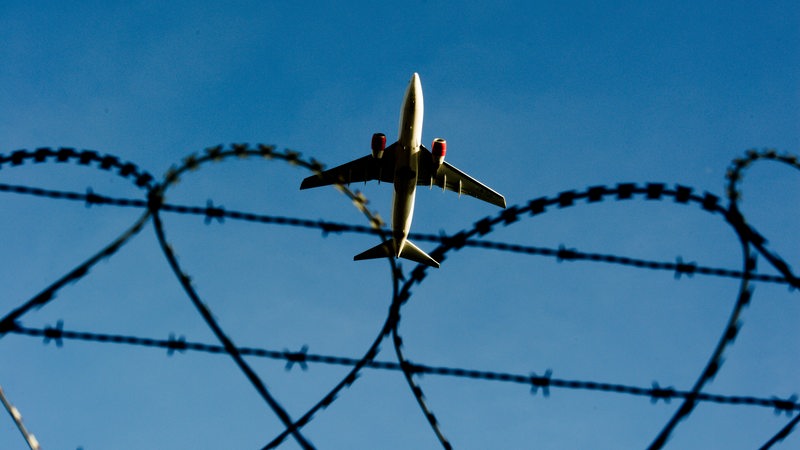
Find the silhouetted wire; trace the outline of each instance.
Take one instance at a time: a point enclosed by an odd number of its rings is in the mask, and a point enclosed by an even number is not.
[[[285,426],[291,426],[292,420],[288,414],[271,394],[258,376],[245,361],[231,340],[224,332],[214,319],[210,310],[202,301],[197,293],[191,285],[190,277],[179,267],[175,256],[166,240],[163,230],[163,226],[158,213],[158,206],[151,208],[158,239],[171,267],[175,273],[184,289],[201,316],[215,335],[223,345],[226,351],[233,359],[237,365]],[[303,449],[312,449],[315,447],[296,429],[292,434]]]
[[[582,260],[628,265],[639,268],[674,271],[676,277],[697,273],[741,279],[740,291],[724,333],[701,374],[690,391],[662,388],[654,383],[652,389],[595,382],[581,382],[553,379],[550,369],[541,376],[525,376],[451,368],[439,368],[410,363],[404,356],[402,338],[399,333],[400,309],[410,298],[412,285],[420,283],[426,276],[427,266],[417,266],[407,279],[393,258],[388,258],[393,282],[393,297],[384,326],[362,359],[308,355],[306,350],[282,353],[289,366],[314,361],[353,365],[351,372],[300,419],[294,422],[265,388],[256,374],[243,360],[243,349],[237,348],[214,320],[210,311],[194,289],[188,275],[182,271],[165,236],[159,212],[205,215],[206,221],[222,218],[318,228],[325,234],[332,232],[353,232],[377,234],[386,239],[382,221],[368,210],[364,196],[337,185],[370,220],[370,227],[260,215],[225,210],[210,203],[204,208],[164,204],[163,191],[179,180],[181,175],[209,161],[220,161],[233,156],[242,157],[257,155],[270,159],[275,158],[320,173],[322,165],[313,160],[305,162],[296,151],[275,152],[272,146],[259,145],[255,150],[246,144],[233,144],[229,151],[220,146],[207,149],[204,156],[189,155],[180,167],[169,169],[162,185],[154,185],[152,176],[130,163],[121,163],[117,157],[86,150],[40,148],[34,151],[19,150],[7,156],[0,155],[0,165],[18,166],[30,162],[72,162],[84,165],[95,165],[102,170],[116,169],[121,177],[133,178],[136,185],[149,191],[147,201],[105,197],[89,191],[81,194],[2,184],[0,191],[87,202],[87,206],[105,204],[146,209],[142,217],[116,240],[30,300],[0,319],[0,336],[8,332],[36,335],[37,331],[22,327],[17,321],[33,307],[47,304],[66,283],[80,280],[100,260],[112,255],[142,229],[151,214],[160,244],[173,270],[193,303],[223,345],[219,347],[197,344],[190,345],[183,340],[160,341],[120,336],[65,332],[60,327],[39,330],[46,340],[67,338],[166,347],[170,351],[190,349],[230,354],[287,428],[264,448],[274,448],[291,433],[304,448],[312,448],[299,431],[318,410],[331,404],[342,388],[352,385],[362,368],[371,367],[401,370],[429,423],[443,447],[451,448],[414,378],[415,374],[428,373],[530,384],[534,394],[540,387],[547,396],[551,387],[595,390],[649,396],[653,402],[679,397],[684,401],[650,447],[661,449],[679,422],[689,416],[698,401],[769,406],[787,413],[799,409],[794,396],[787,400],[746,397],[726,397],[702,393],[702,389],[720,369],[723,351],[732,344],[741,326],[740,314],[752,296],[749,281],[784,282],[800,288],[800,282],[783,258],[766,247],[766,240],[746,222],[737,205],[740,195],[738,187],[743,169],[758,160],[771,159],[799,168],[796,156],[779,155],[773,150],[747,151],[747,158],[737,159],[728,174],[729,209],[718,206],[719,198],[708,192],[699,197],[688,187],[677,185],[673,190],[658,182],[641,186],[631,183],[620,183],[615,187],[595,186],[581,192],[565,191],[552,198],[542,197],[530,201],[527,205],[508,208],[498,215],[479,220],[472,228],[450,236],[414,235],[415,239],[442,243],[431,255],[441,263],[446,252],[469,246],[555,257],[559,260]],[[613,255],[584,253],[562,247],[557,250],[492,242],[472,238],[488,235],[497,224],[509,225],[519,220],[522,213],[537,216],[555,205],[558,209],[573,206],[577,199],[592,203],[611,197],[621,200],[639,197],[651,200],[671,198],[678,204],[694,204],[713,214],[720,213],[736,232],[744,249],[744,271],[736,271],[703,267],[681,261],[667,263],[641,260]],[[398,364],[374,362],[380,343],[391,332]],[[755,257],[750,252],[751,244],[783,277],[755,274]],[[789,435],[798,421],[795,417],[766,444],[765,449]],[[255,350],[262,356],[269,356],[269,351]],[[399,279],[407,280],[399,289]]]
[[[791,434],[794,428],[800,421],[800,414],[793,418],[790,422],[764,444],[759,450],[767,450],[777,443],[783,440]]]
[[[322,166],[315,161],[307,162],[302,159],[299,153],[289,150],[283,153],[274,152],[274,147],[261,145],[256,151],[245,144],[235,144],[229,151],[220,146],[207,149],[206,154],[199,157],[192,155],[185,159],[182,166],[170,169],[165,176],[163,187],[152,190],[150,196],[150,207],[158,240],[169,262],[185,291],[200,314],[223,345],[228,353],[286,427],[278,442],[287,434],[291,434],[303,448],[313,448],[312,444],[303,436],[300,429],[309,419],[294,422],[286,411],[270,393],[259,377],[246,362],[234,344],[213,317],[209,308],[201,299],[191,282],[189,275],[183,271],[177,261],[174,251],[167,241],[159,212],[165,191],[169,186],[178,182],[181,175],[190,170],[197,170],[203,163],[220,161],[233,157],[242,158],[250,156],[281,160],[321,173]],[[345,193],[379,230],[382,224],[379,218],[371,213],[366,207],[366,201],[362,195],[353,193],[339,184],[338,189]],[[347,379],[341,385],[352,384],[351,380]],[[320,408],[330,403],[321,402]],[[364,359],[368,359],[371,354],[369,352]],[[336,397],[333,393],[330,398]],[[308,416],[313,416],[313,411]]]
[[[393,345],[403,374],[429,425],[432,429],[443,448],[448,450],[452,450],[452,445],[444,434],[435,415],[428,405],[421,388],[413,378],[415,369],[405,357],[403,353],[403,341],[398,332],[400,317],[400,307],[409,300],[411,293],[409,289],[411,283],[405,282],[399,296],[400,300],[395,304],[391,314],[392,319],[392,329]],[[443,260],[435,252],[430,255],[437,261],[442,262]],[[428,267],[419,264],[418,267]]]
[[[158,211],[162,206],[158,204],[153,213],[154,223],[160,243],[176,275],[187,293],[204,319],[237,364],[287,428],[265,448],[270,448],[279,444],[288,434],[292,434],[303,447],[311,446],[302,436],[299,431],[313,416],[319,409],[327,407],[336,397],[340,390],[352,384],[357,377],[358,371],[376,355],[384,332],[382,332],[359,363],[354,366],[350,373],[313,407],[294,423],[288,414],[271,395],[255,373],[246,363],[233,344],[213,318],[207,305],[203,303],[190,281],[189,276],[180,269],[172,249],[166,241]],[[293,165],[301,166],[318,173],[322,171],[322,165],[315,161],[305,162],[298,152],[287,150],[283,153],[276,153],[273,147],[260,145],[256,151],[245,144],[234,144],[230,150],[225,150],[220,146],[207,149],[205,156],[198,157],[193,155],[185,159],[181,167],[171,169],[165,177],[165,185],[173,184],[179,180],[182,173],[197,169],[201,164],[211,161],[220,161],[234,156],[240,158],[256,156],[281,159]],[[354,193],[339,183],[337,188],[348,196],[351,200],[365,215],[373,227],[380,231],[383,225],[381,219],[366,208],[367,202],[361,193]],[[209,218],[214,216],[216,211],[210,204],[207,208]],[[391,274],[397,274],[394,260],[390,260]]]
[[[414,240],[439,243],[455,242],[462,247],[470,247],[522,254],[551,257],[561,261],[583,261],[605,263],[632,267],[673,272],[676,278],[684,276],[691,277],[696,274],[741,279],[744,275],[743,271],[704,266],[691,262],[685,262],[680,258],[674,262],[656,261],[611,254],[583,252],[573,248],[567,248],[563,245],[557,248],[524,245],[478,239],[468,239],[458,233],[453,235],[442,235],[419,233],[410,233],[408,237]],[[179,214],[203,216],[207,224],[228,219],[256,223],[318,229],[322,231],[324,236],[333,233],[352,233],[376,235],[389,232],[387,228],[379,229],[368,226],[255,213],[243,211],[228,210],[220,206],[215,206],[210,199],[205,206],[192,206],[163,203],[159,211]],[[87,207],[94,205],[108,205],[120,207],[148,208],[147,200],[108,197],[90,190],[86,193],[42,189],[33,187],[0,183],[0,192],[5,192],[57,199],[64,199],[85,203]],[[755,273],[750,273],[748,278],[753,281],[783,284],[789,284],[790,280],[784,276]],[[648,187],[656,183],[647,183]],[[610,187],[604,189],[611,191]]]
[[[34,151],[20,150],[14,152],[10,155],[0,155],[0,169],[4,166],[14,167],[29,163],[70,163],[87,166],[93,166],[98,169],[106,171],[116,169],[119,176],[133,180],[134,184],[139,188],[150,189],[153,184],[153,176],[130,162],[121,162],[118,157],[111,155],[101,155],[92,150],[77,151],[73,148],[63,147],[56,150],[50,148],[42,147]],[[41,308],[55,298],[57,292],[67,284],[76,282],[86,276],[92,267],[102,260],[110,257],[114,254],[134,236],[140,232],[150,216],[150,212],[146,210],[136,222],[108,245],[51,284],[32,298],[7,314],[0,321],[0,336],[17,326],[17,321],[33,308]]]
[[[745,276],[742,281],[736,305],[727,325],[726,330],[719,342],[711,359],[693,388],[693,392],[700,392],[703,386],[715,376],[723,361],[722,354],[726,347],[732,343],[741,327],[740,316],[744,307],[748,305],[752,296],[752,290],[748,289],[749,275],[755,267],[755,259],[750,252],[750,245],[756,247],[759,251],[777,270],[781,272],[792,286],[797,287],[797,279],[783,260],[777,255],[769,251],[765,246],[766,240],[759,234],[753,232],[746,222],[738,207],[741,194],[738,185],[742,178],[742,171],[754,162],[763,159],[772,159],[784,162],[798,168],[796,158],[779,156],[774,150],[767,150],[762,152],[751,150],[747,152],[747,158],[734,160],[733,167],[726,175],[728,182],[727,194],[730,207],[726,210],[720,209],[728,221],[735,229],[743,247],[744,256]],[[692,399],[686,399],[677,412],[670,420],[651,445],[650,449],[657,449],[662,448],[679,421],[683,420],[690,414],[697,402]]]
[[[11,404],[7,398],[1,386],[0,389],[0,402],[12,418],[27,444],[31,450],[40,450],[40,446],[33,433],[29,432],[23,423],[22,416],[16,407]]]
[[[774,149],[759,150],[751,149],[746,152],[745,157],[734,159],[726,174],[726,178],[728,182],[726,191],[729,202],[729,208],[730,215],[737,218],[741,223],[745,223],[745,219],[739,208],[739,203],[742,198],[741,186],[745,170],[758,161],[773,161],[785,164],[800,171],[800,163],[796,155],[780,154]],[[792,286],[797,287],[797,278],[792,272],[788,265],[780,256],[766,248],[766,239],[757,234],[750,239],[752,243],[767,260],[790,282]],[[760,448],[769,449],[776,443],[786,438],[793,430],[800,418],[799,414]]]
[[[744,308],[749,304],[753,292],[749,287],[749,280],[745,275],[741,282],[735,305],[721,337],[716,346],[712,355],[691,390],[691,396],[685,398],[680,407],[649,446],[650,449],[660,449],[664,446],[679,422],[687,418],[697,404],[697,396],[706,384],[716,376],[723,362],[723,353],[734,341],[742,325],[740,318]],[[743,263],[746,274],[755,268],[755,258],[751,255],[749,243],[743,235],[739,234],[743,251]]]
[[[729,214],[741,223],[746,224],[746,221],[739,208],[739,203],[742,197],[740,185],[743,179],[744,171],[754,163],[758,161],[774,161],[788,165],[795,169],[800,170],[800,164],[796,155],[780,154],[774,149],[761,150],[751,149],[746,152],[746,157],[735,159],[726,174],[728,183],[726,191],[729,202]],[[768,240],[745,225],[745,231],[750,242],[787,280],[795,288],[800,287],[800,280],[791,270],[789,265],[776,253],[769,250],[766,245]]]
[[[366,353],[361,359],[354,361],[353,368],[336,386],[313,407],[306,412],[298,421],[267,444],[263,449],[271,449],[277,447],[291,430],[296,427],[298,428],[306,425],[320,409],[328,407],[336,399],[338,394],[343,388],[351,386],[356,380],[363,368],[372,366],[375,358],[380,350],[380,345],[391,328],[390,318],[387,319],[378,335],[373,341]],[[393,299],[397,298],[397,290],[399,278],[398,274],[400,269],[397,267],[394,259],[388,258],[390,262],[393,273]],[[304,362],[308,356],[303,353],[303,357],[296,356],[293,358],[299,362]],[[294,360],[289,359],[290,363]]]
[[[776,397],[767,398],[701,393],[695,395],[690,391],[682,391],[669,387],[661,387],[655,382],[650,388],[594,381],[562,379],[550,376],[529,375],[454,367],[445,367],[406,362],[410,371],[416,374],[461,378],[492,382],[511,383],[529,386],[534,394],[540,387],[617,393],[649,398],[653,403],[696,396],[697,401],[729,405],[759,406],[774,409],[775,413],[800,411],[800,404],[795,397],[784,399]],[[183,336],[170,335],[168,339],[160,339],[70,330],[64,329],[63,320],[54,325],[41,328],[21,327],[8,333],[43,339],[46,345],[53,341],[57,347],[62,347],[65,340],[166,349],[168,356],[189,351],[213,354],[228,354],[224,346],[189,341]],[[286,361],[286,370],[291,370],[296,364],[303,370],[308,370],[308,364],[320,364],[344,366],[357,366],[363,359],[357,358],[309,353],[309,349],[305,347],[299,351],[281,351],[249,347],[237,347],[241,355]],[[372,360],[364,363],[364,368],[376,370],[402,371],[401,363]]]
[[[575,206],[575,199],[586,199],[590,203],[614,196],[619,200],[626,200],[641,196],[647,200],[659,200],[665,197],[673,197],[677,204],[695,205],[712,214],[720,213],[733,228],[742,243],[744,255],[744,274],[735,306],[723,333],[708,362],[692,389],[693,395],[684,399],[683,403],[671,420],[664,427],[649,448],[654,449],[661,448],[679,422],[690,414],[696,403],[695,399],[705,384],[715,376],[721,365],[723,352],[734,340],[741,325],[740,314],[751,298],[751,292],[748,288],[751,274],[755,267],[755,259],[750,255],[749,244],[754,236],[760,236],[735,215],[730,214],[718,204],[719,198],[709,193],[699,196],[693,194],[690,188],[678,186],[673,191],[662,184],[649,184],[643,188],[631,183],[623,183],[610,190],[604,186],[596,186],[582,192],[566,191],[553,198],[542,197],[531,201],[525,206],[513,206],[493,217],[488,217],[477,222],[472,229],[460,232],[432,252],[431,256],[438,261],[444,261],[446,252],[452,249],[459,250],[470,236],[488,234],[498,223],[507,226],[517,222],[524,212],[534,216],[544,213],[550,205],[562,208]],[[402,354],[402,339],[395,328],[395,348],[406,378],[413,394],[443,447],[450,448],[451,444],[444,438],[436,418],[426,403],[422,389],[413,379],[414,374],[407,364],[401,364],[405,359]],[[410,285],[420,283],[426,276],[427,267],[419,264],[413,271],[401,290],[401,295],[410,295]],[[798,280],[788,271],[784,274],[794,285]],[[395,327],[399,326],[399,313]]]
[[[380,350],[380,345],[391,328],[390,322],[392,318],[388,317],[380,331],[362,358],[357,361],[349,373],[318,402],[283,432],[270,441],[263,449],[271,449],[277,447],[289,433],[308,424],[318,411],[330,406],[344,388],[349,388],[356,380],[363,369],[372,363]],[[344,186],[344,179],[334,186],[349,196],[354,203],[369,220],[371,228],[370,233],[377,233],[382,243],[388,238],[387,232],[383,227],[383,223],[379,216],[366,209],[367,201],[360,193],[354,194]],[[394,258],[386,258],[389,264],[392,283],[392,296],[390,310],[397,301],[399,280],[403,277],[402,271]],[[322,173],[322,166],[317,165],[310,168],[318,175]],[[328,232],[331,228],[323,226],[323,232]]]

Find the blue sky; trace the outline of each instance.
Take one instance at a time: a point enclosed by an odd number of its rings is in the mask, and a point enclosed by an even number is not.
[[[0,154],[46,146],[88,149],[115,155],[159,177],[188,155],[216,145],[243,142],[291,148],[331,166],[368,154],[372,132],[395,136],[402,94],[412,73],[420,73],[425,99],[424,143],[441,136],[448,140],[448,161],[504,194],[510,206],[599,185],[662,183],[717,195],[725,207],[725,175],[733,160],[752,148],[797,154],[800,146],[800,9],[795,2],[588,2],[469,4],[434,1],[372,4],[252,2],[76,3],[6,1],[0,7]],[[739,280],[697,274],[676,280],[672,272],[471,248],[453,253],[413,291],[399,326],[407,359],[420,364],[528,375],[552,370],[553,378],[689,390],[708,361],[736,302]],[[65,340],[63,347],[10,333],[0,338],[0,384],[45,448],[262,448],[284,428],[228,356],[194,352],[167,355],[164,349]],[[352,256],[376,244],[376,236],[230,221],[206,224],[202,217],[162,213],[166,234],[199,294],[237,345],[280,351],[308,345],[310,353],[359,358],[377,336],[392,301],[391,273],[385,261],[352,262]],[[552,387],[548,398],[531,394],[529,385],[431,375],[417,379],[446,436],[456,448],[646,448],[680,405],[678,399],[653,405],[647,397]],[[682,259],[702,266],[742,270],[742,246],[721,216],[670,200],[648,201],[640,195],[628,201],[577,202],[495,229],[486,240],[537,247],[560,248],[665,262]],[[22,326],[41,329],[63,320],[65,330],[164,339],[172,333],[193,342],[218,344],[177,283],[150,223],[111,258],[93,267],[88,276],[60,290],[53,302],[20,318]],[[0,307],[6,315],[115,238],[142,214],[141,210],[0,193],[3,209]],[[366,219],[336,189],[297,190],[307,170],[253,157],[209,165],[188,174],[166,194],[168,203],[205,207],[208,200],[232,210],[366,226]],[[367,369],[302,431],[317,448],[440,448],[400,371]],[[722,369],[702,392],[784,399],[799,391],[796,380],[798,297],[783,284],[757,282],[737,340],[726,351]],[[793,230],[799,220],[800,179],[795,168],[761,161],[744,174],[741,208],[748,222],[768,239],[768,248],[796,267],[800,252]],[[666,448],[758,448],[790,420],[769,408],[702,403],[674,430]],[[0,166],[0,183],[141,199],[146,195],[129,181],[91,166],[49,163]],[[300,416],[348,372],[346,367],[317,364],[285,371],[285,361],[248,357],[247,361],[293,419]],[[452,235],[500,211],[475,199],[419,190],[412,232]],[[390,218],[391,188],[373,183],[358,187],[381,217]],[[9,417],[0,414],[0,449],[25,446]],[[386,339],[376,360],[396,361],[391,339]],[[759,254],[757,273],[778,274]],[[796,433],[774,448],[800,446]],[[280,448],[300,448],[288,438]],[[437,244],[419,241],[430,252]]]

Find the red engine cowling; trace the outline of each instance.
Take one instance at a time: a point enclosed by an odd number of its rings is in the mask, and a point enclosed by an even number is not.
[[[375,133],[372,137],[371,146],[372,154],[373,158],[377,159],[381,159],[383,155],[385,149],[386,143],[386,136],[382,133]]]
[[[446,141],[441,138],[437,138],[433,140],[431,152],[433,161],[438,168],[444,161],[446,153]]]

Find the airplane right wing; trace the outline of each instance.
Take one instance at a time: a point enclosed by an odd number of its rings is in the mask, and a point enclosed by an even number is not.
[[[432,159],[430,151],[421,145],[419,156],[419,166],[418,185],[435,185],[444,189],[459,193],[468,195],[487,202],[502,208],[506,208],[506,202],[504,197],[500,194],[451,165],[444,160],[437,169]]]
[[[385,148],[383,157],[379,159],[374,158],[371,154],[336,167],[308,177],[303,180],[300,187],[301,190],[334,184],[348,184],[352,182],[364,182],[372,180],[378,180],[393,183],[395,158],[395,143]]]

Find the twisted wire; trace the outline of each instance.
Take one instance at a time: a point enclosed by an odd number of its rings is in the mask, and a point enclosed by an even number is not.
[[[728,211],[733,220],[746,224],[746,220],[740,210],[739,204],[742,198],[741,184],[743,180],[745,170],[758,161],[773,161],[785,164],[800,171],[800,164],[796,155],[780,154],[774,149],[767,149],[761,150],[749,149],[744,158],[736,158],[726,173],[727,185],[726,192],[729,203]],[[771,265],[783,275],[794,288],[800,287],[800,280],[792,271],[790,265],[777,253],[770,250],[767,245],[767,239],[757,233],[748,233],[747,237],[751,244],[769,261]],[[748,229],[747,225],[743,225]]]
[[[552,372],[539,376],[535,374],[522,374],[451,367],[434,366],[420,363],[405,362],[408,370],[415,374],[470,379],[480,381],[519,384],[529,386],[531,394],[537,394],[540,389],[547,397],[551,389],[570,389],[622,394],[648,398],[654,404],[660,401],[668,403],[672,400],[693,397],[698,401],[726,405],[758,406],[772,409],[777,413],[790,413],[800,410],[800,403],[796,397],[782,398],[775,396],[764,398],[749,396],[712,394],[678,390],[673,387],[662,387],[656,381],[649,387],[645,387],[586,380],[573,380],[553,377]],[[9,333],[34,338],[42,338],[45,344],[52,342],[58,347],[62,347],[65,341],[78,341],[117,345],[127,345],[166,350],[169,357],[177,353],[194,352],[213,354],[228,354],[224,346],[191,341],[171,333],[167,340],[134,336],[78,331],[64,329],[64,321],[58,321],[56,325],[42,328],[21,327]],[[310,364],[319,364],[343,366],[355,366],[361,364],[368,369],[392,371],[403,371],[402,364],[398,362],[372,360],[362,363],[362,358],[357,358],[310,353],[306,345],[299,351],[282,351],[251,347],[238,347],[240,355],[286,361],[285,370],[290,371],[297,365],[303,370],[308,370]]]
[[[17,167],[25,164],[58,163],[71,163],[106,171],[117,170],[117,175],[123,178],[131,179],[136,187],[148,190],[152,188],[154,177],[131,162],[121,162],[118,157],[111,155],[101,155],[92,149],[79,151],[68,147],[62,147],[56,150],[42,146],[34,151],[18,150],[8,155],[0,155],[0,168]],[[30,299],[4,316],[0,320],[0,336],[17,326],[17,321],[34,308],[41,308],[54,299],[58,291],[68,284],[75,283],[87,276],[91,268],[101,261],[110,258],[132,238],[140,232],[150,217],[150,211],[146,210],[132,225],[109,244],[94,254]]]
[[[298,152],[287,150],[282,153],[276,152],[272,146],[259,145],[257,149],[250,148],[247,144],[234,144],[231,149],[225,149],[221,146],[209,148],[204,156],[191,155],[185,159],[183,165],[171,168],[165,176],[164,183],[150,192],[149,204],[158,240],[165,255],[180,283],[203,319],[247,378],[281,421],[286,428],[285,432],[281,434],[281,441],[286,434],[291,434],[301,447],[308,449],[315,448],[303,435],[300,429],[307,421],[294,422],[286,411],[274,397],[260,378],[244,359],[231,339],[213,317],[209,307],[202,300],[191,282],[191,278],[180,266],[173,248],[167,241],[163,224],[159,212],[165,191],[168,187],[177,183],[184,172],[196,170],[206,163],[223,161],[228,158],[243,158],[254,156],[269,159],[276,159],[317,172],[321,171],[322,165],[315,161],[305,161]],[[371,213],[366,207],[367,202],[363,195],[354,193],[339,184],[339,189],[348,196],[373,224],[380,228],[381,223],[379,218]]]
[[[692,188],[678,185],[675,189],[669,189],[663,184],[652,183],[642,187],[632,183],[621,183],[614,189],[609,189],[604,186],[596,186],[580,192],[566,191],[554,197],[541,197],[530,201],[524,206],[513,206],[494,216],[487,217],[476,222],[472,229],[462,231],[430,253],[438,261],[444,261],[447,251],[462,249],[467,238],[477,235],[483,236],[491,232],[494,227],[500,224],[507,226],[518,222],[526,212],[531,217],[545,213],[549,207],[556,206],[561,209],[576,206],[576,200],[584,199],[590,204],[606,198],[625,200],[640,198],[647,200],[661,200],[672,197],[676,204],[694,205],[711,214],[718,214],[730,224],[742,243],[744,258],[744,269],[737,300],[722,335],[703,370],[692,388],[692,395],[684,399],[683,403],[650,445],[650,449],[662,448],[679,422],[688,417],[696,404],[696,398],[704,386],[715,376],[722,364],[724,351],[733,343],[742,325],[740,317],[745,306],[749,304],[752,292],[749,288],[749,281],[755,268],[755,259],[751,256],[749,244],[756,240],[764,242],[760,234],[740,220],[740,215],[732,214],[719,205],[719,198],[709,192],[701,196],[692,193]],[[413,394],[443,447],[450,448],[450,444],[443,437],[436,417],[426,403],[422,389],[414,380],[412,370],[403,370],[404,374]],[[427,267],[420,264],[411,274],[410,279],[404,284],[401,296],[410,297],[410,287],[421,282],[426,277]],[[798,281],[790,271],[783,271],[787,282],[798,288]],[[402,362],[402,340],[396,331],[395,348]],[[396,326],[399,327],[399,311]]]
[[[12,418],[26,443],[31,450],[40,450],[40,446],[33,433],[29,432],[23,423],[22,416],[17,408],[12,405],[7,398],[1,386],[0,389],[0,402]]]
[[[11,334],[43,337],[59,344],[65,339],[166,348],[170,352],[192,350],[229,355],[282,422],[285,429],[263,448],[276,448],[289,434],[304,448],[314,448],[301,432],[318,411],[331,405],[343,389],[352,385],[364,368],[401,371],[430,426],[443,448],[453,448],[427,402],[415,375],[426,374],[528,384],[534,394],[540,389],[548,396],[550,388],[579,389],[650,397],[651,401],[678,399],[682,403],[650,445],[654,449],[663,448],[679,423],[688,418],[699,402],[769,407],[788,414],[800,409],[795,395],[786,399],[708,394],[702,390],[720,370],[725,352],[733,344],[742,324],[742,314],[753,295],[752,281],[787,284],[792,288],[800,287],[800,281],[782,257],[767,245],[768,240],[746,221],[738,206],[744,170],[757,161],[774,160],[800,169],[796,156],[779,154],[774,150],[748,151],[745,158],[735,159],[727,175],[728,208],[721,206],[719,197],[711,193],[695,194],[692,188],[680,185],[620,183],[615,186],[594,186],[581,191],[566,191],[551,197],[539,197],[477,221],[472,227],[451,235],[411,234],[411,238],[440,244],[430,255],[439,261],[444,261],[448,252],[468,246],[523,254],[553,257],[560,261],[587,261],[674,272],[675,278],[697,274],[740,279],[739,293],[723,332],[708,361],[690,390],[685,391],[661,387],[656,383],[650,388],[608,383],[553,378],[550,370],[541,375],[526,375],[433,366],[409,362],[399,330],[402,307],[411,299],[411,288],[426,279],[428,267],[420,265],[405,275],[393,258],[388,258],[393,288],[388,314],[377,336],[361,359],[308,354],[307,348],[295,353],[237,347],[217,322],[193,286],[189,275],[180,268],[174,251],[168,241],[161,216],[163,212],[203,216],[207,222],[226,219],[318,229],[324,234],[347,232],[378,235],[383,241],[388,234],[380,217],[370,211],[362,194],[351,191],[341,184],[336,185],[367,218],[370,226],[363,226],[227,210],[210,202],[204,207],[166,204],[163,194],[184,175],[207,163],[254,156],[280,161],[318,173],[324,169],[320,163],[302,158],[300,153],[289,150],[278,152],[273,146],[234,144],[228,148],[221,146],[207,148],[204,155],[191,155],[169,170],[161,183],[132,163],[89,150],[39,148],[33,151],[19,150],[0,157],[0,168],[11,168],[32,163],[74,163],[116,173],[147,193],[146,200],[114,198],[97,194],[90,189],[85,193],[48,190],[37,187],[0,184],[0,192],[84,202],[87,206],[108,205],[143,209],[142,216],[110,244],[0,319],[0,336]],[[692,205],[724,220],[735,231],[743,250],[743,269],[739,270],[706,267],[693,263],[652,261],[611,254],[587,253],[561,246],[557,249],[488,241],[483,238],[500,225],[506,226],[559,209],[598,202],[606,199],[620,201],[632,199],[671,200],[676,204]],[[164,340],[68,331],[63,331],[63,325],[38,329],[23,327],[19,321],[30,309],[47,305],[67,283],[82,280],[97,262],[110,257],[139,233],[150,217],[163,252],[182,287],[221,345],[190,343],[183,338]],[[349,373],[318,402],[294,421],[243,359],[244,355],[286,359],[288,368],[297,363],[304,369],[309,362],[345,365],[352,367]],[[375,361],[382,341],[391,334],[397,363]],[[769,448],[790,434],[799,420],[797,415],[761,448]],[[760,254],[781,276],[756,273],[755,254]]]
[[[468,238],[460,233],[449,235],[444,234],[410,233],[408,238],[418,241],[441,243],[456,241],[454,245],[528,255],[543,256],[553,258],[560,262],[567,261],[571,262],[583,261],[612,264],[637,268],[672,272],[675,278],[692,277],[696,274],[716,277],[740,279],[745,276],[745,271],[700,265],[695,262],[685,262],[679,256],[676,261],[655,261],[614,254],[605,254],[582,251],[562,245],[557,248],[535,246]],[[281,216],[225,209],[221,206],[215,206],[213,200],[208,200],[206,206],[195,206],[164,203],[160,204],[160,211],[186,215],[203,216],[206,224],[216,221],[221,223],[226,219],[245,222],[315,229],[320,230],[324,235],[348,233],[374,235],[378,236],[390,232],[385,228],[379,229],[375,227],[337,222]],[[148,203],[144,200],[109,197],[90,190],[85,193],[44,189],[26,186],[0,183],[0,192],[4,192],[80,202],[89,207],[93,205],[104,205],[148,209]],[[747,274],[751,281],[781,284],[789,284],[793,281],[784,276],[751,272]],[[604,186],[604,190],[611,191],[611,187]],[[647,183],[647,187],[658,183]]]
[[[736,217],[740,222],[744,223],[745,219],[739,208],[742,197],[741,183],[743,182],[745,171],[755,163],[763,161],[772,161],[784,164],[800,171],[800,164],[796,155],[786,154],[780,154],[774,149],[751,149],[746,152],[744,157],[734,159],[726,174],[727,185],[726,192],[729,202],[729,210],[731,215]],[[752,243],[767,260],[790,282],[793,287],[797,287],[797,278],[793,273],[789,265],[776,253],[767,248],[767,240],[757,236]],[[765,443],[761,448],[768,449],[777,443],[783,440],[792,432],[798,421],[799,416],[797,416]]]

